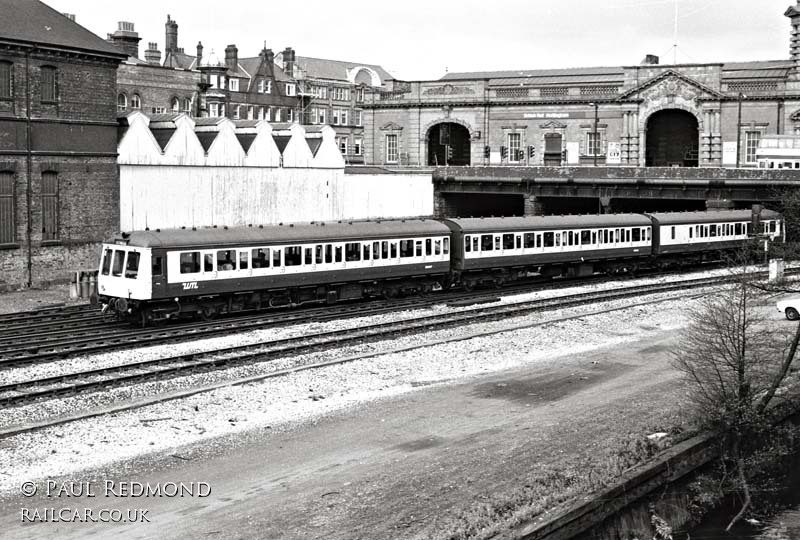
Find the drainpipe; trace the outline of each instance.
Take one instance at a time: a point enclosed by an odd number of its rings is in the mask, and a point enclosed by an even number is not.
[[[31,102],[30,79],[30,50],[26,50],[25,56],[26,118],[26,233],[27,255],[27,281],[26,285],[29,289],[32,285],[32,213],[31,209],[32,201],[32,147]]]
[[[741,91],[738,95],[738,110],[736,130],[737,130],[736,163],[736,168],[740,168],[740,158],[741,150],[740,152],[741,136],[741,127],[742,105],[742,101],[745,96]]]

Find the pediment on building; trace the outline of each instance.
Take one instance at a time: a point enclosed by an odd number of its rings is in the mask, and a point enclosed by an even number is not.
[[[726,96],[721,93],[677,71],[670,69],[657,76],[650,79],[621,95],[619,100],[634,99],[642,99],[646,100],[667,98],[673,100],[678,97],[688,101],[712,99],[710,100],[722,99]]]
[[[542,129],[564,129],[567,127],[564,123],[554,120],[549,121],[538,126]]]
[[[393,122],[389,122],[389,123],[383,125],[380,129],[383,130],[401,130],[404,128],[403,127]]]

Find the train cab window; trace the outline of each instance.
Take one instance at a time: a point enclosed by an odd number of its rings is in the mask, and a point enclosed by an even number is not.
[[[363,244],[363,260],[368,261],[366,260],[370,260],[370,248],[369,244]]]
[[[241,270],[247,270],[249,266],[248,252],[244,250],[238,252],[238,268]]]
[[[153,256],[152,263],[151,271],[153,276],[161,276],[163,272],[163,256]]]
[[[514,235],[512,234],[503,234],[502,237],[502,248],[505,249],[514,249]]]
[[[113,256],[113,249],[105,249],[102,264],[102,275],[108,275],[110,271],[111,264]]]
[[[639,242],[641,239],[641,230],[638,228],[634,228],[632,231],[632,241],[635,242]]]
[[[423,255],[422,241],[418,239],[415,243],[415,255],[418,257],[422,257]]]
[[[430,239],[426,239],[425,242],[425,255],[427,256],[431,256],[433,252],[432,251],[432,240]]]
[[[481,251],[493,251],[493,235],[481,235]]]
[[[236,254],[235,250],[221,250],[217,252],[217,271],[231,271],[236,269]]]
[[[533,233],[524,233],[523,238],[523,244],[524,248],[534,248],[535,246],[535,234]]]
[[[389,257],[389,242],[387,241],[382,241],[381,244],[381,258],[384,259],[388,259]]]
[[[341,263],[343,259],[343,250],[342,246],[335,246],[334,251],[334,259],[336,263]]]
[[[380,242],[375,241],[377,242],[373,242],[372,247],[373,252],[372,255],[373,260],[377,260],[380,259]]]
[[[313,248],[309,247],[305,247],[307,248],[304,248],[305,260],[305,265],[312,265],[314,260],[312,255],[313,251]]]
[[[125,268],[125,278],[136,278],[138,274],[138,270],[140,259],[140,254],[137,252],[129,252],[128,255]]]
[[[125,252],[121,250],[115,250],[113,262],[112,267],[112,276],[120,276],[122,275]]]
[[[204,256],[204,272],[214,272],[214,255],[211,253],[205,253]]]
[[[200,272],[200,252],[188,252],[180,254],[180,274],[196,273]]]
[[[285,266],[297,266],[301,265],[302,261],[302,246],[287,246],[285,250],[284,262]]]
[[[553,247],[554,245],[554,233],[552,232],[547,232],[543,234],[544,242],[544,247]]]
[[[362,246],[358,243],[345,243],[345,260],[348,262],[359,261],[361,260],[360,251]]]
[[[322,264],[324,259],[323,256],[323,247],[322,245],[318,245],[314,247],[315,258],[314,256],[314,259],[316,264]]]
[[[438,256],[439,255],[441,255],[441,240],[438,239],[434,241],[434,254]]]
[[[325,263],[329,264],[333,262],[333,246],[330,244],[328,244],[324,246],[325,250]]]
[[[449,238],[444,238],[443,241],[443,253],[444,255],[448,255],[449,253]]]
[[[258,248],[251,251],[252,265],[253,268],[268,268],[270,264],[270,248]]]
[[[272,266],[275,267],[281,267],[282,265],[281,257],[282,255],[282,250],[280,249],[273,249],[272,252]]]

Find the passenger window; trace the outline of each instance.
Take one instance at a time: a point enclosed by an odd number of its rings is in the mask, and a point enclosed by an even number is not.
[[[390,245],[390,256],[393,260],[397,258],[397,243],[395,242],[391,242]]]
[[[249,266],[248,256],[248,252],[243,250],[238,252],[239,265],[239,269],[242,270],[247,270]]]
[[[334,250],[335,258],[335,262],[338,263],[342,262],[343,258],[342,253],[343,255],[343,251],[342,246],[335,246]]]
[[[366,260],[370,260],[370,248],[369,244],[363,244],[363,260],[368,261]]]
[[[581,234],[580,243],[582,244],[587,245],[591,243],[591,232],[587,230],[583,231],[581,231],[580,236]]]
[[[235,254],[235,250],[222,250],[217,252],[217,271],[231,271],[236,269]]]
[[[112,268],[112,276],[121,276],[122,274],[123,267],[125,255],[125,252],[120,250],[115,250],[113,263]]]
[[[214,257],[212,253],[205,253],[204,256],[204,272],[214,272]]]
[[[690,226],[688,230],[689,230],[689,238],[690,240],[693,239],[693,228]]]
[[[345,246],[345,260],[348,262],[359,261],[361,260],[360,251],[362,246],[358,243],[346,243]]]
[[[555,236],[553,232],[547,232],[543,234],[544,240],[544,247],[553,247],[554,245],[554,236]]]
[[[493,235],[481,235],[481,251],[493,251]]]
[[[574,242],[573,243],[574,236],[572,231],[569,231],[568,234],[568,245],[571,246],[572,246]]]
[[[180,253],[180,274],[195,273],[200,273],[200,253],[197,252]]]
[[[418,257],[422,257],[423,252],[422,247],[422,241],[418,239],[415,243],[415,255]]]
[[[434,243],[434,254],[436,255],[440,255],[441,253],[441,240],[435,240]]]
[[[466,237],[465,235],[465,252],[471,252],[471,238],[468,234]]]
[[[382,241],[381,244],[381,258],[384,259],[388,259],[389,257],[389,242],[387,241]]]
[[[536,237],[536,246],[537,248],[541,248],[542,246],[542,236],[541,234],[537,234]]]
[[[592,231],[592,237],[591,243],[592,245],[596,245],[597,243],[597,231]]]
[[[102,275],[108,275],[110,270],[111,265],[113,256],[113,250],[107,248],[104,253],[102,265]]]
[[[376,260],[380,259],[380,243],[376,241],[377,242],[373,242],[373,253],[372,257],[375,261]]]
[[[163,256],[154,256],[152,263],[152,276],[161,276],[163,272]]]
[[[432,240],[430,239],[426,239],[425,242],[425,255],[428,256],[432,255]]]
[[[533,233],[525,233],[523,236],[523,244],[524,248],[531,248],[535,247],[535,234]]]
[[[499,236],[498,236],[494,238],[494,246],[495,250],[500,250],[501,248],[501,240]]]
[[[502,245],[503,249],[514,249],[514,235],[512,234],[503,234],[502,237]]]
[[[313,258],[312,256],[313,252],[313,248],[309,247],[305,247],[307,248],[304,248],[305,260],[305,265],[312,265]]]
[[[315,255],[315,260],[316,264],[322,264],[323,262],[323,247],[322,245],[318,245],[314,247]]]
[[[625,241],[629,243],[631,242],[631,237],[632,233],[631,229],[625,229],[625,236],[626,240]]]
[[[327,244],[326,246],[325,244],[325,263],[332,263],[333,261],[333,247],[331,244]]]
[[[520,235],[516,235],[515,238],[516,249],[521,249],[522,245],[522,236]]]
[[[126,266],[125,271],[125,278],[136,278],[138,274],[138,270],[140,258],[140,254],[137,252],[129,252],[128,254]]]
[[[282,258],[282,250],[280,249],[273,249],[272,252],[272,266],[275,267],[281,267],[282,265],[281,256]]]
[[[270,248],[258,248],[251,251],[252,264],[253,268],[268,268],[270,259]]]
[[[562,237],[562,233],[558,232],[556,233],[555,234],[555,243],[556,247],[560,247],[561,245]]]
[[[717,229],[716,225],[711,225],[710,228],[710,237],[716,237],[717,235]],[[674,239],[674,234],[673,237]]]
[[[413,257],[413,240],[400,240],[400,257],[404,258]]]
[[[479,239],[477,236],[473,236],[472,241],[473,247],[473,251],[479,251]]]
[[[289,266],[297,266],[301,265],[302,259],[302,250],[301,246],[290,246],[285,248],[284,265],[288,267]]]
[[[444,255],[448,255],[449,253],[449,238],[444,238],[443,241],[443,253]]]

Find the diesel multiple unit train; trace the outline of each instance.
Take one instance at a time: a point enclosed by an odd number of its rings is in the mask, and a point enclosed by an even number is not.
[[[218,314],[313,302],[329,303],[380,295],[387,297],[459,287],[469,290],[480,285],[498,285],[532,276],[553,277],[628,272],[718,260],[721,252],[737,249],[756,234],[776,240],[784,233],[780,214],[763,209],[757,221],[749,210],[703,212],[394,220],[277,225],[222,228],[151,230],[122,233],[103,246],[98,282],[103,309],[141,323],[184,316],[211,317]]]

